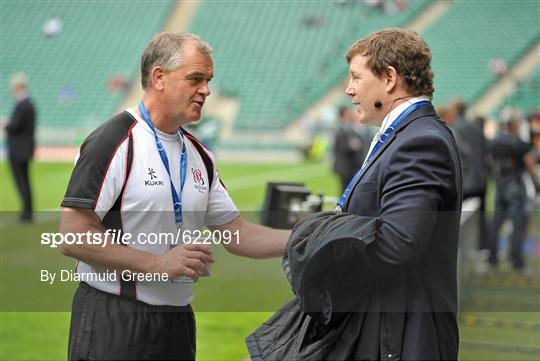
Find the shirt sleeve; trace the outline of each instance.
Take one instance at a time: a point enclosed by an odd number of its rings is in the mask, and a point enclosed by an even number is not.
[[[75,166],[68,184],[67,190],[61,205],[63,207],[94,209],[101,218],[111,209],[122,190],[126,174],[128,144],[131,129],[129,119],[125,118],[128,122],[124,122],[120,119],[113,122],[109,121],[92,133],[83,143],[77,156]]]

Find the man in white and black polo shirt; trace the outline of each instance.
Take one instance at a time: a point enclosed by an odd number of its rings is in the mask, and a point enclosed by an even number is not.
[[[138,106],[120,113],[95,130],[83,143],[62,204],[61,232],[66,233],[99,233],[107,236],[105,245],[87,243],[62,246],[62,253],[77,259],[76,271],[82,281],[74,296],[68,354],[70,360],[95,359],[195,359],[195,326],[193,313],[189,305],[193,298],[191,282],[202,275],[208,275],[208,265],[214,261],[210,246],[186,242],[185,236],[206,225],[213,231],[239,235],[238,241],[224,245],[229,252],[257,259],[282,255],[290,232],[267,228],[244,221],[220,180],[211,154],[181,126],[199,120],[206,97],[211,94],[207,83],[214,77],[210,46],[194,34],[161,33],[151,40],[141,59],[141,73],[144,95]],[[150,234],[181,235],[172,242],[148,242]],[[119,239],[122,234],[131,236],[120,243],[110,242]]]

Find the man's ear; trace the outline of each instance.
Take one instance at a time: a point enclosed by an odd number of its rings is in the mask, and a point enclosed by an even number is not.
[[[388,93],[389,93],[393,92],[396,88],[398,83],[398,74],[396,69],[392,66],[388,66],[385,73],[385,82],[386,80],[385,88]]]
[[[163,83],[165,73],[164,69],[159,66],[155,66],[157,67],[152,68],[151,72],[152,86],[155,89],[160,91],[164,89],[164,81]]]

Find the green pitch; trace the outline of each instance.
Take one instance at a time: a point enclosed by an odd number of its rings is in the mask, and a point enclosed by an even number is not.
[[[242,360],[247,358],[243,339],[272,314],[282,303],[293,297],[281,271],[280,260],[253,261],[230,255],[221,248],[216,247],[216,262],[213,266],[212,277],[200,280],[195,286],[198,351],[198,360]],[[70,304],[74,286],[69,284],[55,294],[60,300],[50,299],[33,289],[25,289],[15,283],[8,270],[17,270],[17,274],[31,282],[36,267],[43,265],[70,268],[74,261],[60,255],[58,250],[50,250],[45,259],[39,257],[42,247],[29,250],[28,243],[14,242],[10,234],[14,230],[8,225],[16,220],[15,210],[19,207],[18,200],[10,174],[5,163],[0,163],[0,207],[2,214],[0,247],[2,264],[0,295],[3,310],[14,304],[22,308],[27,303],[37,299],[45,305],[52,305],[62,302]],[[272,164],[221,163],[219,165],[220,174],[237,206],[248,216],[255,216],[263,203],[266,181],[290,181],[305,182],[312,192],[335,196],[339,195],[339,183],[332,173],[328,163]],[[66,359],[69,313],[65,307],[61,312],[0,312],[0,360],[49,360]],[[58,210],[72,167],[71,163],[38,163],[33,165],[31,170],[36,210],[44,211],[37,215],[43,226],[57,227],[54,220],[48,220],[53,210]],[[525,330],[496,329],[477,325],[461,325],[461,340],[540,348],[540,340],[538,333]],[[468,346],[461,349],[460,360],[512,360],[537,359],[538,353],[515,353],[510,350],[480,349]],[[540,323],[539,313],[522,312],[518,313],[493,313],[488,317],[526,321]],[[30,234],[38,230],[40,226],[28,226],[22,231]],[[8,298],[6,290],[16,289],[15,296]],[[475,313],[479,318],[483,313]]]
[[[216,262],[213,266],[212,277],[200,280],[195,287],[196,300],[194,304],[197,320],[198,360],[239,360],[247,357],[243,339],[266,319],[283,303],[292,297],[290,289],[283,276],[279,260],[256,261],[235,257],[217,246],[216,250]],[[313,192],[336,196],[339,191],[339,183],[332,173],[328,164],[322,163],[288,164],[244,164],[224,163],[219,165],[220,175],[240,210],[248,217],[255,217],[262,206],[267,181],[291,181],[304,182]],[[0,360],[53,360],[66,358],[69,312],[1,312],[0,317]],[[19,202],[7,164],[0,163],[2,226],[2,290],[11,290],[17,287],[4,267],[17,269],[17,273],[29,278],[35,277],[35,265],[21,258],[35,258],[35,252],[27,252],[28,245],[11,241],[9,224],[16,221]],[[72,163],[34,163],[31,170],[31,179],[34,195],[35,208],[40,211],[37,216],[38,220],[50,218],[53,210],[58,210],[72,169]],[[44,265],[70,268],[74,261],[60,255],[57,249],[54,254],[49,254],[46,262],[42,259],[36,260],[40,267]],[[23,305],[25,301],[35,296],[19,291],[18,299],[10,299],[5,303]],[[58,294],[70,302],[74,287],[67,286]],[[42,299],[43,303],[53,305],[56,300]],[[24,229],[32,235],[32,229],[38,226],[29,226]]]

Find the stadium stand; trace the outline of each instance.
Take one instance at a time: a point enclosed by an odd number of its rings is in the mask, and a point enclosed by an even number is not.
[[[149,38],[160,30],[175,1],[99,2],[74,1],[70,2],[38,1],[11,1],[2,3],[1,20],[2,41],[1,94],[0,114],[7,117],[14,100],[8,91],[10,75],[21,70],[29,75],[31,91],[39,112],[39,130],[47,132],[50,137],[40,137],[40,143],[73,144],[74,139],[66,134],[80,133],[82,137],[114,113],[124,95],[121,91],[112,92],[108,88],[108,83],[111,78],[118,75],[129,83],[137,77],[140,56]],[[42,31],[42,25],[53,15],[63,22],[62,32],[54,37],[47,37]]]
[[[234,123],[235,135],[282,130],[346,77],[348,71],[343,55],[351,43],[369,32],[383,27],[406,26],[434,2],[429,0],[410,1],[404,10],[389,14],[369,6],[366,2],[354,1],[294,2],[251,1],[247,2],[200,2],[188,30],[200,34],[213,45],[216,72],[215,87],[222,95],[232,97],[239,101],[240,107]],[[78,144],[81,138],[116,111],[125,93],[108,89],[109,81],[118,75],[129,83],[137,77],[140,54],[147,40],[156,32],[160,31],[175,5],[175,1],[99,2],[45,2],[32,0],[21,2],[3,2],[1,14],[2,50],[0,116],[8,116],[13,102],[7,89],[10,75],[21,70],[29,75],[32,94],[38,108],[40,144]],[[501,58],[510,68],[540,37],[538,18],[540,4],[536,1],[522,1],[518,7],[510,2],[457,1],[451,3],[444,15],[423,33],[434,54],[433,65],[436,75],[435,103],[447,102],[458,96],[471,104],[497,80],[488,67],[489,60]],[[48,38],[42,31],[43,23],[54,15],[64,23],[61,34]],[[290,147],[289,142],[277,140],[270,141],[278,148]],[[238,148],[240,143],[231,139],[229,147]],[[269,147],[261,142],[262,149]]]
[[[509,2],[505,1],[454,1],[444,15],[431,27],[422,34],[428,43],[433,54],[433,68],[436,75],[435,80],[435,103],[442,103],[447,102],[458,96],[471,104],[497,80],[497,76],[490,71],[489,64],[490,60],[496,58],[502,59],[509,68],[534,44],[540,39],[540,28],[538,24],[540,9],[540,3],[536,1]]]
[[[304,2],[231,2],[222,3],[206,2],[201,3],[189,30],[201,35],[213,45],[216,73],[219,80],[218,88],[223,95],[235,97],[240,101],[240,109],[235,124],[235,130],[281,130],[332,87],[346,76],[347,68],[343,54],[353,41],[370,31],[383,27],[404,25],[431,1],[411,1],[405,10],[390,15],[372,8],[362,2],[352,2],[340,5],[333,2],[310,2],[308,7]]]
[[[517,83],[517,86],[510,96],[508,96],[492,114],[495,117],[499,115],[502,108],[509,106],[519,109],[526,115],[531,109],[538,108],[540,105],[540,66],[538,66],[531,74]]]

